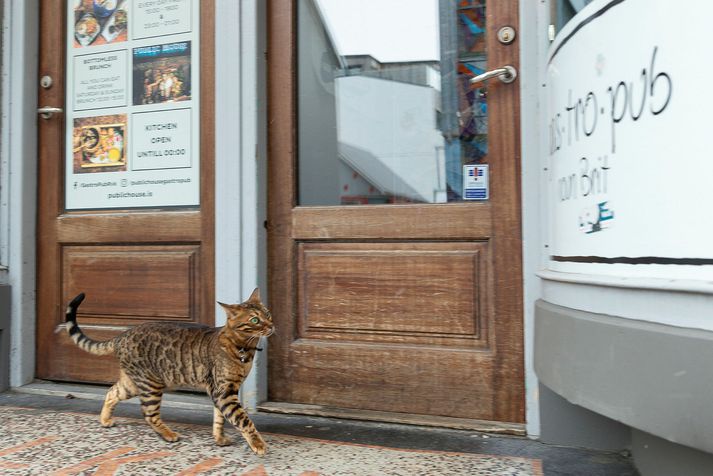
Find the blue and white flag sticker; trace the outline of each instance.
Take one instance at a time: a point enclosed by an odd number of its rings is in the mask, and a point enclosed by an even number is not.
[[[481,164],[479,165],[463,165],[463,200],[489,200],[489,179],[488,164]]]

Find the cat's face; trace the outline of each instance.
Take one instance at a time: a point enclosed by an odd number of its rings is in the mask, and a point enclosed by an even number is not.
[[[240,304],[235,304],[231,305],[219,303],[225,311],[227,319],[226,327],[231,330],[243,334],[265,336],[270,336],[274,331],[274,326],[272,321],[272,317],[267,307],[262,304],[259,295],[259,290],[256,288],[248,300]]]

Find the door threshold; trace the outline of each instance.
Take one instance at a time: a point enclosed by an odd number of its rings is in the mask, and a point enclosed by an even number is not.
[[[262,412],[295,415],[303,415],[378,422],[467,430],[503,435],[526,436],[526,428],[524,424],[499,422],[461,418],[376,411],[344,408],[316,405],[279,402],[265,402],[257,406],[258,411]]]
[[[59,382],[39,380],[34,381],[21,387],[12,387],[11,390],[18,393],[59,397],[104,401],[109,385]],[[161,406],[166,407],[194,410],[212,409],[213,405],[208,396],[204,394],[183,392],[166,392],[163,396]],[[139,399],[133,398],[123,402],[129,404],[139,404]]]

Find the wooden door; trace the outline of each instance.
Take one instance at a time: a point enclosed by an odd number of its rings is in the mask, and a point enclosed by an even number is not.
[[[269,236],[270,301],[278,331],[271,341],[269,368],[269,398],[272,406],[303,409],[336,408],[391,414],[405,414],[517,423],[524,423],[523,323],[521,253],[519,110],[519,81],[508,84],[495,80],[464,92],[487,95],[487,151],[476,162],[490,166],[490,199],[477,201],[453,200],[451,187],[431,204],[392,195],[384,200],[396,203],[353,205],[370,200],[370,196],[342,196],[340,203],[306,205],[313,187],[331,187],[327,160],[312,168],[308,159],[327,150],[346,164],[359,147],[345,144],[349,122],[343,108],[359,109],[364,118],[359,139],[365,143],[384,130],[370,129],[372,122],[412,131],[418,119],[407,115],[388,117],[368,116],[391,96],[375,100],[368,95],[389,80],[389,94],[414,94],[426,101],[440,87],[417,82],[418,67],[440,73],[444,104],[433,103],[439,114],[463,118],[445,106],[447,83],[445,63],[380,63],[374,54],[339,57],[340,33],[336,14],[324,6],[341,2],[271,0],[269,11]],[[469,45],[487,56],[487,69],[518,64],[518,41],[503,43],[495,37],[500,26],[518,26],[518,1],[441,1],[441,23],[468,21],[462,14],[484,22],[487,9],[487,29]],[[313,84],[337,98],[320,110],[305,98]],[[440,141],[467,140],[462,130],[450,131],[441,123]],[[452,58],[459,73],[468,74],[468,58]],[[410,11],[401,11],[392,21],[409,24]],[[298,139],[298,131],[313,128],[312,140]],[[337,128],[337,144],[319,142]],[[328,53],[313,50],[315,44],[330,44]],[[370,170],[354,170],[350,177],[358,180]],[[300,15],[313,15],[314,29]],[[420,107],[424,103],[411,101],[405,107]],[[345,95],[363,94],[357,102]],[[413,75],[399,76],[405,66]],[[368,192],[379,191],[373,180]],[[419,141],[418,134],[411,134],[409,141]],[[365,17],[361,14],[353,16],[356,23]],[[387,115],[398,107],[386,107]]]
[[[69,341],[62,324],[68,299],[82,291],[87,296],[78,313],[79,326],[92,338],[104,340],[133,325],[148,321],[198,322],[212,325],[214,321],[213,70],[214,2],[202,0],[198,9],[188,2],[169,12],[151,11],[131,1],[118,2],[117,13],[97,11],[91,1],[72,2],[45,0],[40,2],[40,75],[53,79],[39,87],[39,105],[65,109],[49,118],[38,117],[39,137],[38,193],[37,344],[37,377],[44,379],[89,382],[114,382],[118,374],[114,359],[86,354]],[[94,202],[72,192],[83,187],[98,187],[103,189]],[[193,198],[186,200],[170,188],[184,183]],[[135,201],[119,206],[106,205],[109,195]],[[100,150],[90,141],[96,131],[102,139]],[[147,77],[147,89],[143,89],[136,77]],[[103,101],[101,89],[115,90]],[[154,77],[160,80],[154,90],[148,85]],[[147,203],[147,194],[164,197]],[[93,86],[111,83],[111,88]]]

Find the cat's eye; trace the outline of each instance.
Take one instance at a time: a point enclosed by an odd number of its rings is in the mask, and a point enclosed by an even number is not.
[[[253,324],[257,324],[259,323],[259,319],[258,317],[254,317],[250,319],[250,322]]]

